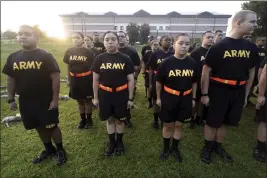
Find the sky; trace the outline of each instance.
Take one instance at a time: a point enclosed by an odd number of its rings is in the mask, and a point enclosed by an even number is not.
[[[59,15],[73,13],[83,11],[88,13],[99,14],[112,11],[118,14],[132,14],[138,10],[142,9],[152,14],[165,14],[174,11],[184,14],[193,14],[205,11],[222,14],[232,14],[240,10],[241,10],[241,4],[246,1],[1,1],[1,31],[9,30],[17,31],[19,26],[23,24],[33,25],[38,24],[43,31],[46,31],[47,35],[53,37],[64,38],[63,26]]]

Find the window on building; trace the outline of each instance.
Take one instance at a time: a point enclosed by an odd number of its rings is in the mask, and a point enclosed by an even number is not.
[[[153,30],[157,30],[157,27],[155,26],[150,26],[150,29]]]
[[[163,30],[163,26],[161,26],[160,25],[159,30]]]
[[[120,26],[120,30],[124,30],[124,26]]]
[[[116,26],[114,26],[114,30],[118,30],[118,27]]]
[[[171,27],[167,26],[166,25],[165,30],[170,30],[170,28]]]

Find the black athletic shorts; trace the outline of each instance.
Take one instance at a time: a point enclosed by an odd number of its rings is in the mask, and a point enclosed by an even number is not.
[[[92,98],[93,94],[93,90],[92,85],[93,81],[92,80],[92,76],[88,75],[89,76],[79,77],[71,76],[70,84],[70,88],[69,95],[72,99],[79,100],[81,99]]]
[[[37,99],[30,99],[19,97],[19,108],[22,120],[23,123],[26,130],[28,130],[38,128],[50,128],[56,126],[59,122],[59,112],[58,108],[55,108],[51,110],[48,110],[51,102],[51,100],[45,99],[35,98]]]
[[[189,120],[192,116],[192,93],[188,95],[184,96],[177,96],[163,91],[161,95],[161,105],[160,118],[163,123],[169,123],[178,121],[182,123],[189,121]]]
[[[230,86],[223,84],[212,84],[211,82],[211,85],[209,89],[209,96],[210,100],[208,112],[206,122],[207,125],[214,128],[220,128],[223,124],[231,126],[238,126],[239,122],[240,122],[244,104],[245,98],[245,86],[233,87],[235,86]]]
[[[206,120],[206,119],[208,115],[208,113],[209,107],[208,107],[204,105],[203,106],[201,118],[202,120]]]
[[[110,117],[112,116],[121,121],[125,120],[125,119],[130,117],[130,109],[127,109],[127,106],[129,95],[128,89],[122,91],[116,92],[110,92],[100,89],[99,90],[99,114],[100,118],[102,121],[106,120]]]
[[[258,84],[258,70],[255,70],[254,80],[253,81],[252,88],[251,89],[253,90],[254,88],[253,87],[257,86]],[[252,91],[252,92],[253,92],[253,91]]]

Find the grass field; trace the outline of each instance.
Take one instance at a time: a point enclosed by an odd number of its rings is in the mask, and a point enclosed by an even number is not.
[[[136,108],[132,110],[132,116],[133,128],[126,128],[124,136],[124,141],[126,148],[126,152],[124,156],[107,158],[103,156],[104,144],[107,140],[105,123],[99,121],[97,109],[93,112],[94,126],[93,130],[78,130],[76,127],[79,121],[79,114],[76,102],[72,100],[60,102],[60,125],[63,135],[63,142],[68,155],[68,160],[66,164],[59,168],[55,164],[55,160],[49,159],[38,165],[31,164],[32,159],[43,149],[43,146],[34,130],[28,131],[24,130],[22,123],[14,123],[8,128],[1,124],[1,177],[24,178],[33,177],[44,178],[53,177],[71,178],[90,177],[147,178],[153,177],[158,178],[232,178],[262,178],[266,176],[266,165],[255,161],[252,155],[252,151],[256,143],[256,137],[257,125],[253,120],[254,111],[253,106],[245,108],[239,128],[229,128],[224,146],[229,153],[233,156],[234,164],[229,164],[224,162],[217,156],[213,154],[213,164],[207,165],[200,161],[200,151],[203,145],[203,128],[199,127],[195,129],[191,130],[184,126],[184,137],[180,145],[182,155],[184,159],[184,163],[176,163],[174,158],[170,157],[168,161],[163,162],[158,158],[162,148],[162,143],[161,130],[153,130],[151,124],[153,116],[152,111],[147,109],[147,102],[144,96],[143,77],[139,75],[137,95],[135,103]],[[66,67],[62,61],[64,52],[71,45],[62,42],[55,45],[49,44],[41,44],[40,47],[52,53],[56,58],[60,66],[62,79],[66,76]],[[19,46],[15,44],[1,44],[1,71],[9,54],[19,49]],[[1,100],[1,119],[6,116],[18,113],[9,111],[8,106],[5,101]],[[68,89],[65,83],[62,83],[60,94],[68,94]],[[6,85],[5,76],[1,73],[1,85]]]

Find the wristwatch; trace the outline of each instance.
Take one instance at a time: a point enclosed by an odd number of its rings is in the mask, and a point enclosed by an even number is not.
[[[208,96],[208,94],[202,94],[202,96]]]
[[[196,101],[196,98],[192,98],[192,100]]]
[[[132,99],[127,99],[132,102],[134,101],[133,97]]]
[[[8,104],[16,101],[15,100],[13,97],[13,99],[9,99],[7,100]]]

